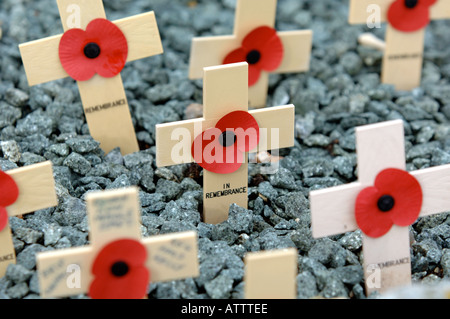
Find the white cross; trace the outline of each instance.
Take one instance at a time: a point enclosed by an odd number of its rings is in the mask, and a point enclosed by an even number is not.
[[[116,240],[127,239],[140,241],[147,251],[147,259],[144,266],[150,271],[151,282],[167,281],[198,276],[197,235],[194,231],[154,236],[141,240],[140,207],[137,187],[132,188],[89,193],[86,198],[90,230],[90,246],[73,248],[57,251],[44,252],[37,254],[37,264],[40,286],[41,297],[45,298],[54,297],[66,297],[74,295],[87,293],[94,277],[91,271],[94,260],[104,246]]]
[[[403,32],[396,29],[388,23],[386,30],[386,44],[384,47],[384,52],[382,72],[382,83],[392,84],[399,90],[411,90],[420,86],[422,69],[425,33],[426,28],[413,32]],[[349,24],[366,24],[369,22],[373,23],[373,19],[378,19],[380,23],[387,22],[387,13],[390,6],[395,0],[350,0]],[[446,0],[438,0],[434,5],[430,7],[430,20],[446,19],[450,19],[450,2]]]
[[[203,76],[203,69],[207,67],[221,65],[228,53],[240,47],[242,41],[248,33],[261,26],[268,26],[274,29],[276,14],[277,0],[237,0],[234,29],[233,35],[227,36],[206,37],[193,39],[191,48],[189,78],[192,79],[201,79]],[[300,31],[285,31],[277,33],[282,41],[284,48],[284,56],[282,64],[272,73],[290,73],[306,71],[309,69],[310,58],[312,43],[312,30],[302,30]],[[259,80],[255,85],[249,87],[249,107],[256,108],[266,106],[266,101],[268,92],[269,78],[269,73],[263,71]]]
[[[191,146],[195,138],[204,131],[215,126],[218,120],[227,114],[234,111],[248,111],[248,63],[240,63],[204,68],[204,118],[156,125],[156,161],[158,167],[187,163],[192,163]],[[205,222],[213,224],[221,223],[227,219],[230,204],[234,203],[246,209],[248,201],[247,191],[248,181],[248,167],[246,154],[245,160],[241,167],[233,173],[227,174],[219,174],[203,170],[204,185],[203,208]],[[250,152],[257,152],[294,146],[294,132],[295,110],[293,105],[273,107],[248,112],[256,119],[260,129],[260,141],[258,147]],[[244,189],[246,191],[219,197],[211,197],[206,195],[224,190],[224,186],[231,189]],[[177,156],[181,148],[183,157]]]
[[[87,122],[92,137],[100,142],[101,147],[106,153],[119,146],[123,155],[139,151],[139,148],[132,121],[121,76],[119,74],[112,78],[106,78],[96,75],[88,81],[77,81]],[[31,86],[64,78],[68,76],[60,61],[59,54],[59,45],[62,35],[58,35],[43,39],[23,44],[19,46],[30,87]],[[149,12],[140,15],[115,21],[114,23],[124,34],[128,43],[128,52],[127,63],[132,61],[163,53],[163,49],[154,13]],[[80,22],[77,28],[85,29],[92,20],[99,18],[106,18],[102,0],[57,0],[62,23],[65,31],[74,27],[73,20]],[[97,108],[104,105],[119,105],[114,107],[104,108]],[[78,14],[78,19],[73,18]]]
[[[351,184],[310,192],[312,228],[312,233],[315,238],[329,236],[354,231],[358,228],[355,219],[355,200],[360,191],[369,186],[373,186],[374,180],[378,173],[387,168],[395,168],[405,170],[404,139],[403,120],[395,120],[356,128],[356,136],[358,160],[358,181]],[[368,294],[374,291],[382,292],[393,287],[410,284],[411,280],[410,247],[409,228],[394,225],[388,233],[378,238],[373,238],[363,234],[364,268],[366,280],[366,290]],[[420,217],[450,211],[450,198],[447,193],[450,188],[450,165],[446,165],[410,172],[420,183],[423,194],[423,200]]]
[[[51,162],[48,161],[43,163],[23,167],[5,172],[14,180],[19,190],[19,196],[16,202],[6,208],[9,217],[18,216],[58,205]],[[4,276],[8,265],[17,262],[9,224],[2,230],[0,230],[0,278]]]

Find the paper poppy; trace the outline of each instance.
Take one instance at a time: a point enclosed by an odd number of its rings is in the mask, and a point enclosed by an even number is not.
[[[6,226],[8,222],[8,215],[6,207],[11,205],[15,203],[18,198],[19,194],[19,190],[17,185],[13,178],[9,175],[1,171],[0,172],[0,231],[2,231]]]
[[[141,299],[145,297],[150,278],[149,270],[144,266],[147,258],[147,250],[140,242],[129,239],[123,239],[111,243],[105,246],[98,254],[93,264],[92,273],[95,277],[90,286],[89,293],[90,297],[94,299]]]
[[[407,32],[412,32],[417,31],[425,27],[429,24],[430,20],[430,6],[436,3],[436,0],[395,0],[390,6],[388,10],[387,17],[388,21],[394,28],[400,31]]]
[[[208,171],[220,174],[226,174],[234,172],[239,169],[244,161],[245,153],[255,148],[259,143],[260,136],[258,123],[252,115],[244,111],[235,111],[226,115],[219,120],[214,128],[210,128],[195,138],[191,148],[191,152],[195,162]]]
[[[247,62],[249,65],[249,86],[252,86],[258,82],[262,71],[270,72],[276,70],[280,66],[283,59],[284,49],[282,42],[278,35],[276,30],[267,26],[263,26],[255,29],[248,34],[244,39],[241,47],[233,51],[226,56],[222,64],[228,64],[242,62]]]
[[[405,171],[398,169],[385,169],[378,174],[375,180],[373,187],[368,187],[364,189],[358,194],[355,205],[355,216],[357,224],[363,233],[371,237],[377,238],[382,236],[388,232],[394,224],[403,227],[413,224],[417,219],[421,211],[423,194],[421,187],[417,179]]]
[[[64,69],[74,80],[81,81],[86,81],[92,78],[96,74],[106,78],[110,78],[119,74],[124,67],[128,56],[128,46],[126,38],[120,29],[113,23],[105,19],[95,19],[90,22],[85,31],[77,28],[71,29],[65,32],[60,40],[59,49],[59,55],[61,63]]]

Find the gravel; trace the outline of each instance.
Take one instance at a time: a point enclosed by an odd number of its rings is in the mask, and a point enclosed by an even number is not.
[[[30,299],[39,297],[35,256],[36,252],[88,245],[88,228],[84,198],[88,191],[119,188],[133,185],[139,187],[142,210],[142,236],[148,236],[194,229],[199,233],[200,276],[168,283],[152,283],[149,287],[149,298],[243,298],[244,253],[267,249],[295,247],[299,250],[298,298],[365,298],[362,263],[362,240],[360,231],[319,239],[312,238],[310,228],[309,191],[356,181],[355,126],[402,118],[405,124],[406,157],[408,170],[414,170],[450,163],[450,41],[446,35],[450,22],[431,22],[426,34],[422,85],[410,92],[397,91],[390,85],[380,84],[381,53],[357,44],[357,35],[369,29],[364,26],[350,26],[347,22],[348,0],[278,0],[277,26],[278,30],[313,29],[314,37],[310,70],[306,73],[270,76],[268,105],[296,104],[295,146],[281,151],[280,169],[273,175],[261,175],[257,164],[250,164],[248,210],[231,204],[228,220],[218,225],[202,223],[202,172],[196,164],[157,168],[155,161],[155,124],[200,117],[202,110],[202,82],[187,80],[191,37],[232,34],[235,0],[130,0],[110,0],[104,2],[108,18],[114,20],[154,9],[163,41],[165,54],[127,64],[122,75],[141,151],[123,157],[117,148],[106,155],[90,136],[82,108],[77,86],[70,78],[29,88],[17,44],[57,34],[62,32],[55,0],[24,1],[4,0],[0,3],[0,24],[3,36],[0,41],[0,169],[7,170],[48,160],[53,162],[59,206],[10,220],[18,263],[8,267],[6,276],[0,279],[0,298]],[[412,239],[411,252],[413,283],[424,290],[429,286],[440,287],[450,279],[450,213],[420,218],[411,228]],[[372,31],[379,36],[385,35],[383,27]]]

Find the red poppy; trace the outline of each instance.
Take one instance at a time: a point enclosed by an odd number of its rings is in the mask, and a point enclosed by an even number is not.
[[[239,169],[244,161],[245,153],[255,148],[259,143],[259,128],[258,124],[253,116],[247,112],[243,111],[235,111],[226,115],[219,120],[214,128],[210,128],[195,138],[191,148],[191,152],[195,162],[208,171],[220,174],[226,174],[234,172]]]
[[[368,187],[364,189],[358,194],[355,205],[355,215],[356,221],[360,229],[367,235],[375,238],[380,237],[387,233],[394,224],[403,227],[413,224],[419,216],[422,205],[422,190],[418,181],[411,175],[407,172],[399,169],[385,169],[378,174],[375,180],[373,187]]]
[[[59,55],[62,66],[69,76],[78,81],[86,81],[92,78],[96,74],[106,78],[110,78],[119,74],[125,65],[128,54],[128,47],[127,40],[121,30],[113,23],[105,19],[95,19],[90,22],[85,30],[74,28],[65,32],[62,37],[59,46]]]
[[[387,18],[390,24],[396,29],[400,31],[407,32],[412,32],[417,31],[425,27],[429,24],[430,20],[430,6],[434,5],[437,0],[395,0],[391,5],[388,10]]]
[[[0,172],[0,195],[1,193],[0,200],[0,231],[2,231],[6,226],[8,222],[8,215],[6,207],[11,205],[15,203],[18,198],[19,194],[19,190],[17,185],[13,178],[9,175],[1,171]]]
[[[150,279],[150,272],[145,266],[145,262],[147,258],[147,250],[141,243],[135,240],[127,239],[115,241],[107,245],[100,251],[95,260],[92,268],[92,272],[95,277],[90,286],[89,293],[90,297],[94,299],[141,299],[146,296],[147,289]]]
[[[282,42],[278,35],[276,30],[267,26],[263,26],[255,29],[246,36],[243,41],[241,47],[233,51],[226,56],[222,64],[228,64],[242,62],[247,62],[249,65],[249,86],[252,86],[258,82],[261,72],[264,71],[270,72],[276,70],[280,65],[283,59],[284,49]]]

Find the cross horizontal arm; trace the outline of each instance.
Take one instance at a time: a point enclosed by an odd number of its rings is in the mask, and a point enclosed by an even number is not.
[[[301,72],[309,70],[312,45],[313,34],[312,30],[301,30],[297,31],[283,31],[277,33],[283,43],[284,51],[283,63],[272,73],[284,73]]]
[[[310,192],[310,201],[312,236],[317,238],[340,234],[358,229],[354,214],[354,207],[357,196],[364,187],[362,184],[357,182],[349,184]]]
[[[158,167],[169,166],[188,163],[192,163],[193,159],[190,152],[193,139],[207,129],[215,126],[219,118],[210,120],[198,119],[156,125],[156,146],[158,150],[156,158]],[[295,106],[291,105],[274,107],[250,111],[249,113],[253,115],[261,129],[260,140],[258,147],[250,152],[262,151],[292,147],[294,143]]]
[[[92,266],[98,252],[92,247],[82,247],[58,251],[44,252],[37,254],[37,268],[39,272],[39,277],[41,297],[45,298],[54,297],[65,297],[80,294],[88,293],[90,284],[94,278],[91,272]],[[152,282],[156,282],[190,277],[194,277],[198,275],[197,242],[197,234],[194,232],[186,232],[152,237],[144,240],[142,243],[147,249],[148,259],[146,265],[150,272]],[[78,274],[80,286],[69,285],[73,283]],[[80,271],[75,273],[76,269]]]
[[[395,0],[350,0],[350,4],[349,21],[350,24],[365,24],[370,16],[373,15],[380,18],[379,22],[382,23],[387,21],[387,13],[390,6]],[[430,7],[430,20],[446,19],[450,19],[450,3],[445,0],[438,0],[435,4]],[[379,12],[375,11],[379,7]]]
[[[197,234],[195,231],[188,231],[188,232],[160,235],[147,238],[142,241],[143,245],[147,247],[148,255],[146,266],[151,272],[151,282],[161,282],[193,277],[197,277],[199,274]]]
[[[57,35],[51,37],[22,44],[19,47],[30,87],[31,86],[67,77],[68,75],[62,67],[59,57],[59,45],[62,35]],[[155,17],[154,12],[149,12],[132,17],[121,19],[114,22],[122,31],[127,39],[129,51],[127,61],[128,62],[155,55],[162,54],[163,50]]]
[[[350,0],[349,21],[350,24],[363,24],[367,23],[368,18],[372,15],[376,15],[377,20],[379,18],[380,23],[386,22],[387,14],[389,7],[393,0]]]
[[[28,166],[13,170],[7,172],[15,181],[19,188],[19,196],[16,202],[12,205],[7,207],[8,215],[11,216],[15,216],[28,213],[47,208],[57,206],[58,204],[53,175],[52,165],[50,161]]]
[[[450,189],[450,165],[444,165],[415,171],[410,173],[420,182],[423,194],[423,199],[421,217],[446,212],[450,212],[450,202],[448,194],[448,190]]]
[[[231,50],[236,49],[241,45],[234,35],[229,36],[220,36],[196,38],[192,39],[189,68],[189,79],[199,79],[203,78],[205,67],[215,66],[223,64],[223,60]]]

